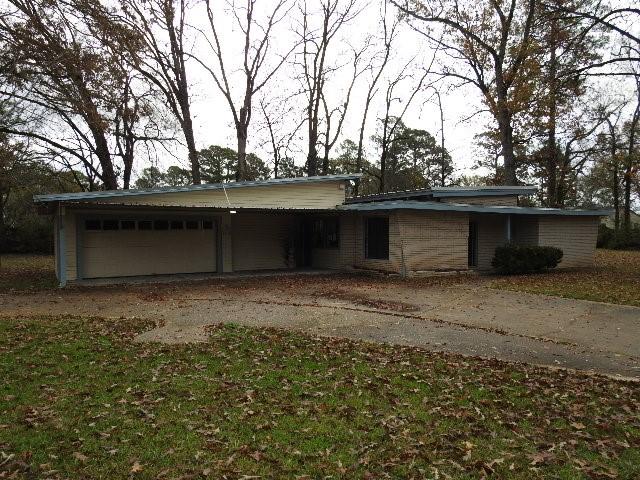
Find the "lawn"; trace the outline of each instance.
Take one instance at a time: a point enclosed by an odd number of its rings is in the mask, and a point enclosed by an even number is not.
[[[495,288],[543,294],[563,297],[629,305],[640,306],[640,251],[626,251],[604,250],[596,250],[595,267],[591,268],[569,271],[558,271],[542,274],[501,277],[490,284]]]
[[[212,329],[209,343],[173,346],[133,343],[133,335],[151,327],[151,321],[51,318],[0,319],[0,479],[13,474],[19,478],[240,478],[246,474],[269,478],[558,478],[640,478],[640,385],[567,372],[425,352],[418,349],[316,338],[274,330],[250,329],[229,325]]]
[[[0,293],[5,293],[27,291],[35,291],[53,288],[58,285],[55,275],[55,268],[54,257],[49,255],[32,255],[4,254],[0,256]]]

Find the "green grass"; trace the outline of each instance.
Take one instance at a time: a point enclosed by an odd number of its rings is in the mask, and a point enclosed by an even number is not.
[[[567,271],[560,270],[541,274],[508,276],[499,278],[490,284],[494,288],[564,297],[602,302],[640,306],[640,251],[596,250],[595,267],[577,270]]]
[[[49,255],[39,255],[9,254],[0,256],[0,293],[13,292],[37,291],[55,288],[58,284],[55,274],[55,261],[53,256]]]
[[[0,319],[0,476],[14,474],[19,478],[238,478],[245,474],[270,478],[440,478],[547,478],[578,479],[613,475],[631,480],[640,477],[640,386],[602,378],[503,363],[495,360],[472,360],[406,348],[309,337],[300,334],[227,326],[212,329],[209,343],[174,346],[134,343],[131,338],[152,325],[149,321],[60,318]]]

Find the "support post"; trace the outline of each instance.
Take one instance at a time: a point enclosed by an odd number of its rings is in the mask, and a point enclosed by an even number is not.
[[[506,227],[506,236],[507,244],[510,244],[512,240],[512,233],[511,216],[509,213],[507,216],[506,222],[507,220]]]
[[[58,226],[57,231],[58,239],[57,237],[58,253],[59,287],[62,288],[66,286],[67,280],[67,274],[66,270],[67,266],[65,246],[65,208],[59,204],[57,213],[58,217],[57,226]]]

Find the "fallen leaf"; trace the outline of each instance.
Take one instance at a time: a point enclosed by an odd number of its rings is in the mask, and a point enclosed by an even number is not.
[[[130,473],[134,473],[133,474],[141,472],[143,470],[143,466],[137,461],[135,461],[130,470]]]

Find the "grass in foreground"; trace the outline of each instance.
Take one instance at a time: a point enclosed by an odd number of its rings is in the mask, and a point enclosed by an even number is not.
[[[308,337],[293,333],[226,326],[213,329],[209,344],[183,346],[132,343],[133,335],[150,327],[150,322],[68,318],[0,319],[0,471],[25,478],[238,478],[245,474],[273,478],[438,478],[598,478],[613,477],[632,479],[640,477],[640,385],[484,360],[470,360],[407,348]]]
[[[55,261],[53,256],[49,255],[31,255],[9,254],[0,256],[0,293],[44,290],[53,288],[57,286],[57,281],[55,275]]]
[[[542,274],[524,275],[502,277],[492,282],[494,288],[550,295],[570,298],[629,305],[640,306],[640,251],[628,251],[602,250],[598,249],[596,253],[595,264],[594,268],[571,271],[556,271]]]

